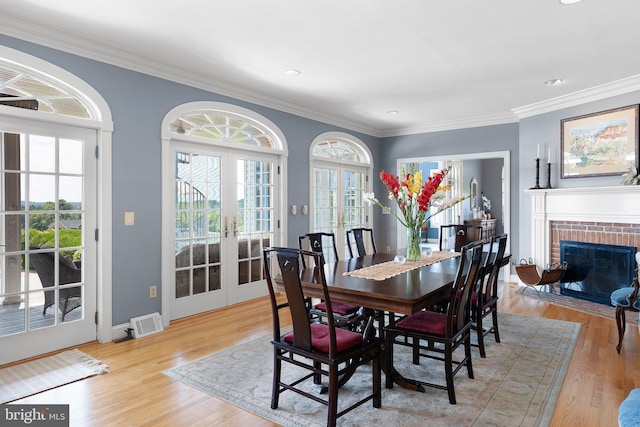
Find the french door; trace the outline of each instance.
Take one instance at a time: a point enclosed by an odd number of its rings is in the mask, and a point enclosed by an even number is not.
[[[96,227],[96,131],[29,122],[24,119],[0,119],[0,253],[0,345],[4,349],[0,354],[0,364],[75,345],[96,339],[96,243],[94,235]]]
[[[369,227],[368,209],[363,200],[363,193],[368,190],[367,168],[350,165],[335,164],[315,161],[313,165],[312,176],[312,213],[311,218],[313,231],[320,232],[330,232],[335,234],[338,253],[340,259],[348,258],[349,254],[346,243],[346,231],[355,227]]]
[[[172,301],[172,320],[266,295],[267,290],[262,267],[262,248],[275,244],[278,192],[276,176],[278,157],[237,150],[212,148],[172,142],[175,171],[174,199],[175,231],[175,290]]]

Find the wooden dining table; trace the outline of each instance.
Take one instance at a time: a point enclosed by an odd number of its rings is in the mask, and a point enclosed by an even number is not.
[[[407,314],[413,314],[439,301],[448,295],[456,275],[460,257],[451,258],[418,268],[381,280],[361,278],[343,274],[362,268],[394,260],[395,254],[378,253],[339,261],[332,263],[326,263],[324,267],[327,284],[332,301],[344,302],[387,312]],[[315,268],[307,268],[301,272],[301,282],[306,296],[313,298],[323,298],[322,289],[317,279]]]
[[[382,322],[385,313],[389,314],[389,321],[393,323],[396,313],[410,315],[438,302],[449,295],[455,278],[459,263],[459,257],[450,258],[417,268],[380,280],[356,277],[344,273],[395,260],[395,254],[378,253],[325,264],[324,266],[327,285],[332,301],[349,303],[377,310],[381,314],[377,319]],[[318,282],[317,268],[311,267],[301,271],[301,283],[306,297],[323,299],[322,287]],[[424,391],[423,387],[406,379],[393,368],[391,373],[385,371],[385,375],[391,375],[395,384],[411,390]],[[276,285],[281,286],[280,278],[275,278]],[[341,384],[349,380],[341,377]]]

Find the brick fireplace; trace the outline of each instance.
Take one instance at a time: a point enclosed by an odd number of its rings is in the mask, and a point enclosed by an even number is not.
[[[591,221],[550,221],[551,237],[551,253],[550,258],[551,262],[558,263],[560,260],[560,241],[565,240],[589,243],[594,243],[623,246],[635,246],[636,250],[640,250],[640,224]],[[638,208],[640,213],[640,205]]]
[[[617,186],[609,187],[542,189],[525,191],[531,196],[532,219],[530,256],[541,269],[551,263],[559,263],[563,260],[567,261],[568,269],[563,277],[560,287],[560,293],[605,304],[611,292],[630,283],[633,276],[634,261],[633,254],[640,249],[640,186]]]
[[[524,191],[531,196],[531,254],[522,254],[523,258],[532,257],[538,266],[543,267],[550,262],[559,262],[559,240],[569,240],[581,242],[633,246],[640,250],[640,186],[620,186],[605,187],[542,189]]]

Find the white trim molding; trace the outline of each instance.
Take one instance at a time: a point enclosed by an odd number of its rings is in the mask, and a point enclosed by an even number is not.
[[[537,265],[547,265],[551,259],[551,238],[550,221],[559,221],[604,222],[640,224],[640,212],[638,208],[640,204],[640,186],[611,186],[603,187],[567,188],[551,189],[533,189],[524,191],[531,196],[531,254]]]

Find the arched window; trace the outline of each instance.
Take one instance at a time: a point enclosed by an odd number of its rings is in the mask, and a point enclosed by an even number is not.
[[[179,115],[172,119],[169,125],[169,131],[174,134],[209,139],[221,144],[263,148],[284,151],[284,137],[277,127],[267,119],[252,112],[233,105],[216,103],[208,103],[205,109],[201,103],[193,103],[182,107],[201,107],[190,110],[179,111]]]
[[[98,260],[97,253],[111,247],[111,215],[103,209],[110,209],[111,192],[98,183],[111,180],[110,148],[112,124],[110,110],[103,97],[87,83],[65,70],[39,58],[0,45],[0,300],[4,306],[13,305],[12,317],[0,322],[0,338],[10,351],[0,357],[0,364],[96,339],[96,318],[98,323],[98,341],[110,342],[112,326],[110,287],[111,258],[108,254]],[[96,241],[94,230],[100,229],[100,240]],[[18,325],[17,329],[5,328],[12,324]]]
[[[34,110],[60,115],[82,118],[96,119],[93,109],[89,107],[86,100],[82,97],[76,94],[74,88],[55,80],[36,70],[26,70],[22,67],[8,63],[0,63],[0,104],[9,106]]]
[[[329,134],[325,134],[322,139],[316,138],[312,147],[312,156],[320,158],[327,159],[346,161],[357,163],[370,163],[370,156],[363,146],[362,142],[357,142],[350,140],[348,136],[341,136],[337,135],[333,136]]]
[[[209,102],[197,102],[179,106],[168,113],[163,123],[163,182],[168,183],[163,188],[163,241],[170,242],[163,253],[163,284],[167,285],[162,294],[170,296],[163,304],[175,319],[265,295],[266,290],[262,273],[262,248],[283,242],[282,214],[285,201],[286,144],[283,133],[268,119],[250,110],[228,104]]]
[[[310,152],[311,213],[310,218],[310,230],[335,233],[339,256],[343,258],[348,256],[348,252],[345,235],[347,230],[357,227],[370,227],[370,216],[371,208],[363,202],[363,193],[370,191],[371,185],[369,178],[372,168],[370,151],[362,141],[351,135],[339,132],[331,132],[322,134],[315,138],[311,145]]]

